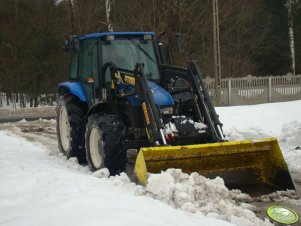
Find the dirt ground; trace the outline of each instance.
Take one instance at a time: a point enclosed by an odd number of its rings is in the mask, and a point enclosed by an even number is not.
[[[4,118],[5,117],[29,117],[34,116],[39,117],[54,116],[55,114],[55,107],[53,106],[48,106],[48,107],[30,108],[14,109],[0,108],[0,117]]]

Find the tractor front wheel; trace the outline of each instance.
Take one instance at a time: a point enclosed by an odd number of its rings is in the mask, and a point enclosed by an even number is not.
[[[84,124],[85,106],[79,102],[76,98],[69,94],[65,94],[58,97],[57,104],[57,129],[58,145],[60,152],[64,154],[67,158],[74,157],[78,158],[79,163],[86,163],[86,160],[84,146],[84,128],[85,130]]]
[[[102,115],[94,114],[89,117],[88,122],[86,128],[85,140],[85,144],[87,160],[91,170],[94,171],[98,170],[102,168],[108,168],[111,175],[115,175],[121,172],[125,171],[126,157],[126,151],[123,147],[125,139],[125,126],[118,116],[114,115]]]

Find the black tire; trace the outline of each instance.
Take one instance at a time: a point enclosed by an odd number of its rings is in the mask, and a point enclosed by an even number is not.
[[[127,160],[126,155],[126,151],[123,147],[125,142],[125,125],[117,115],[105,115],[101,116],[97,114],[94,114],[89,117],[88,122],[86,128],[85,143],[87,160],[91,170],[94,171],[98,170],[102,168],[108,168],[111,176],[125,171],[125,165]]]
[[[77,157],[80,164],[86,163],[85,151],[84,146],[84,131],[85,133],[84,117],[86,113],[86,108],[84,104],[80,102],[77,98],[69,94],[65,94],[58,97],[57,102],[57,109],[56,107],[57,116],[56,118],[57,122],[56,126],[57,130],[58,145],[60,152],[64,154],[68,158],[73,157]]]

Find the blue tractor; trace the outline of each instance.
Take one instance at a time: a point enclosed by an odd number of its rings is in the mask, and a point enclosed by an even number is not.
[[[169,55],[165,44],[152,32],[105,32],[79,36],[70,36],[66,41],[66,50],[71,54],[70,75],[70,80],[59,84],[57,112],[57,128],[58,142],[60,151],[68,157],[77,157],[81,164],[87,162],[92,171],[107,167],[112,175],[125,171],[128,150],[137,150],[138,155],[135,167],[135,176],[143,184],[147,183],[147,176],[149,172],[156,173],[169,168],[180,168],[186,173],[197,172],[209,177],[221,176],[229,187],[240,187],[246,184],[268,184],[271,190],[281,188],[285,189],[294,187],[276,140],[274,139],[262,140],[255,143],[251,141],[237,142],[226,142],[222,130],[222,126],[216,113],[196,62],[192,61],[187,63],[187,69],[170,65]],[[183,38],[180,34],[176,36],[179,49],[183,50]],[[279,175],[286,184],[279,184]]]

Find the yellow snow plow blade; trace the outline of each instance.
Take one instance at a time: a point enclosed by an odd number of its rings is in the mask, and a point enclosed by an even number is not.
[[[218,176],[223,178],[227,187],[231,189],[237,188],[253,196],[256,196],[273,192],[277,190],[295,190],[294,184],[282,155],[282,154],[276,138],[267,138],[265,139],[215,143],[209,144],[202,144],[182,146],[165,146],[141,148],[137,157],[134,171],[136,177],[141,184],[146,185],[147,183],[148,173],[158,173],[169,168],[180,168],[183,172],[188,173],[197,172],[202,175],[211,178]]]

